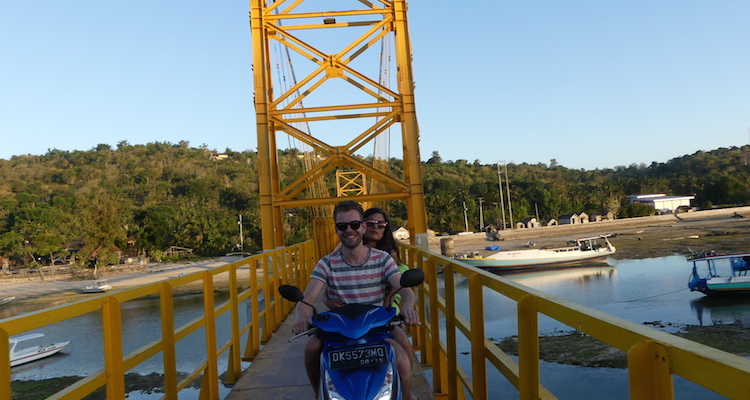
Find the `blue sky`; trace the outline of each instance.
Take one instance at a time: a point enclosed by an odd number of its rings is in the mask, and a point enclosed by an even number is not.
[[[479,1],[415,0],[409,3],[410,31],[413,45],[417,111],[423,161],[437,150],[444,160],[465,159],[491,165],[499,161],[549,164],[552,158],[564,167],[591,169],[664,161],[697,151],[744,145],[750,140],[750,2],[736,0],[720,1]],[[45,154],[49,149],[88,150],[100,144],[190,141],[192,147],[240,151],[257,148],[253,107],[252,54],[247,1],[4,1],[0,3],[0,159],[23,154]]]

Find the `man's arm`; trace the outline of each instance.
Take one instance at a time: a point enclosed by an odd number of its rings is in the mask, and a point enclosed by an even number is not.
[[[414,310],[416,302],[416,296],[411,288],[404,288],[397,292],[401,295],[401,302],[400,304],[401,312],[407,325],[415,325],[419,324],[419,314]],[[394,274],[388,281],[392,287],[397,289],[401,288],[400,283],[401,274]]]
[[[312,315],[312,308],[306,304],[299,302],[296,307],[296,317],[292,327],[293,334],[299,334],[309,329],[309,321]],[[313,304],[326,284],[322,281],[318,279],[311,279],[304,292],[304,301],[310,304]]]

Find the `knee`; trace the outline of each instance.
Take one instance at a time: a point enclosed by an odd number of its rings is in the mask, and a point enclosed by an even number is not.
[[[304,352],[305,362],[317,361],[322,351],[322,342],[318,339],[316,337],[312,336],[308,341],[305,348]]]
[[[392,344],[395,353],[396,359],[396,365],[399,371],[403,375],[409,375],[411,370],[411,362],[408,355],[404,349],[399,344],[394,341]]]
[[[411,373],[412,367],[410,362],[405,355],[401,357],[397,357],[397,368],[401,377],[401,379],[405,381],[409,381],[411,377]]]

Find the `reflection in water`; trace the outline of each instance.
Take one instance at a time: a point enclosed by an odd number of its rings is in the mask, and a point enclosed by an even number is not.
[[[741,297],[737,298],[731,297],[723,297],[719,298],[713,297],[704,297],[690,301],[691,309],[695,312],[700,325],[728,325],[735,324],[741,327],[746,328],[750,327],[750,298],[746,297]]]
[[[570,283],[577,283],[583,285],[597,281],[612,280],[617,271],[616,268],[605,263],[594,263],[584,266],[573,268],[520,273],[506,274],[497,274],[529,287],[538,288],[549,285],[558,285],[565,282]]]

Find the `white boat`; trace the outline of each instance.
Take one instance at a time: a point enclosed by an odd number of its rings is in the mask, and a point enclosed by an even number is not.
[[[508,270],[527,268],[557,266],[564,264],[573,264],[594,259],[606,257],[615,253],[616,249],[607,239],[610,235],[602,235],[594,237],[580,238],[571,241],[572,245],[559,248],[538,248],[500,251],[484,256],[477,253],[470,255],[454,257],[457,261],[485,269]],[[597,243],[598,240],[603,240],[603,244]]]
[[[43,337],[44,333],[31,333],[29,334],[15,336],[10,338],[10,363],[11,367],[33,361],[50,356],[57,353],[66,347],[71,341],[60,342],[49,344],[32,346],[21,348],[18,346],[22,342]]]
[[[8,297],[6,298],[0,299],[0,305],[3,305],[8,303],[15,299],[15,297]]]
[[[714,252],[702,253],[688,255],[686,259],[694,265],[687,285],[691,291],[698,291],[709,296],[732,295],[750,295],[750,277],[748,273],[750,269],[750,253],[720,254]],[[705,272],[702,277],[699,271],[699,266],[705,267]]]
[[[101,280],[97,280],[91,285],[84,287],[83,292],[86,293],[100,293],[105,292],[113,288],[106,282],[108,281],[103,279]]]

